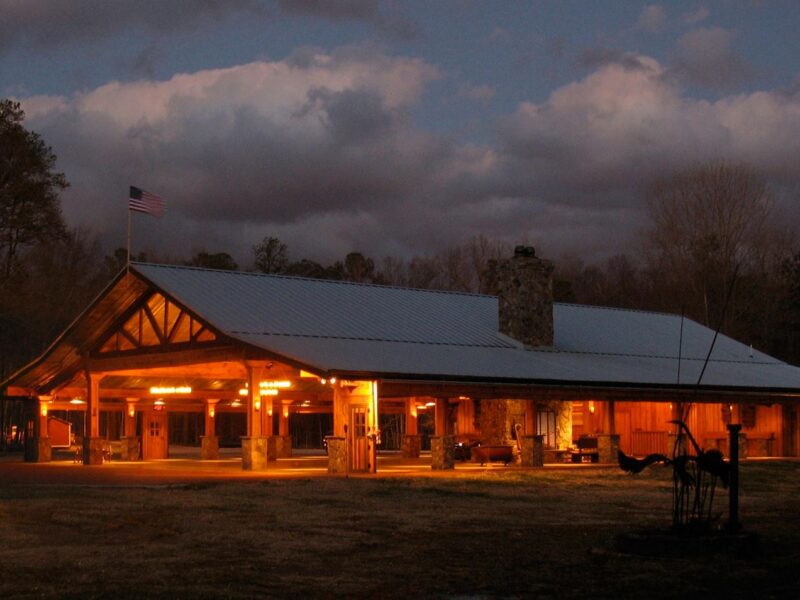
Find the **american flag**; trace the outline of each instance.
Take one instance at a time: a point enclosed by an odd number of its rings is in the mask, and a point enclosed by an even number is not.
[[[129,210],[146,213],[158,217],[164,216],[165,206],[163,199],[159,196],[143,190],[134,186],[130,186],[129,203]]]

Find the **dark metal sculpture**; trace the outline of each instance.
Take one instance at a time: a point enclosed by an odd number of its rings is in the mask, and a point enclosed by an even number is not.
[[[715,449],[703,450],[697,443],[687,425],[682,420],[673,420],[678,429],[671,458],[661,454],[652,454],[642,459],[632,458],[619,451],[619,465],[624,471],[634,474],[639,473],[648,466],[655,463],[661,463],[673,466],[673,528],[677,530],[691,530],[706,531],[719,520],[720,514],[713,514],[712,507],[718,480],[727,488],[731,474],[730,467],[719,450]],[[690,443],[692,452],[686,442],[687,438]]]

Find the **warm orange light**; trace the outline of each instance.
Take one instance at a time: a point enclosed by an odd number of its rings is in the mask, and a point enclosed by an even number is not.
[[[155,386],[150,388],[150,394],[155,395],[187,394],[192,393],[192,388],[188,386]]]
[[[214,418],[215,416],[215,408],[216,407],[213,406],[209,407],[209,416],[210,418]]]
[[[320,380],[321,384],[325,385],[327,382],[328,381],[324,378],[321,378]]]
[[[165,402],[161,399],[159,399],[154,402],[155,407],[156,406],[164,406],[165,404]]]
[[[79,398],[74,398],[70,400],[70,404],[77,405],[85,404],[85,401]]]
[[[261,389],[259,395],[262,396],[277,396],[280,390],[274,389]],[[239,391],[239,395],[244,396],[248,396],[248,388],[241,388]]]
[[[273,410],[272,406],[269,406],[267,410],[268,416],[271,417],[273,416]]]
[[[307,371],[301,370],[300,371],[300,377],[303,378],[317,378],[317,375],[314,374]]]
[[[288,389],[292,387],[292,382],[287,380],[281,380],[277,381],[261,381],[259,385],[260,389]]]
[[[432,401],[428,402],[426,402],[425,405],[427,407],[434,407],[436,403]]]
[[[48,409],[47,405],[43,403],[40,408],[41,416],[46,417],[48,413]]]
[[[254,407],[255,405],[255,410],[257,410],[257,411],[261,409],[261,403],[260,399],[257,399],[255,402]]]
[[[336,377],[331,377],[330,380],[329,379],[331,385],[333,385],[335,384],[337,380]]]
[[[132,405],[130,408],[129,406],[128,413],[129,417],[133,418],[135,415],[135,409]]]
[[[284,418],[288,418],[289,416],[289,410],[288,406],[287,406],[283,408],[283,416]]]
[[[232,407],[238,407],[242,406],[242,404],[238,399],[232,401],[231,404]]]
[[[418,407],[416,406],[411,406],[410,411],[411,416],[413,417],[417,417],[418,415]]]
[[[595,406],[594,401],[590,401],[588,407],[589,412],[590,414],[594,414],[596,409],[595,410]]]

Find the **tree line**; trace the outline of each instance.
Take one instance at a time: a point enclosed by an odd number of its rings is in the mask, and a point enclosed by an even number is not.
[[[554,293],[556,301],[678,313],[790,362],[800,363],[800,250],[790,228],[775,216],[773,193],[766,178],[747,164],[716,161],[666,174],[647,191],[649,225],[629,251],[597,262],[569,256],[555,260]],[[67,227],[60,210],[59,193],[69,185],[63,173],[56,171],[56,157],[39,135],[23,127],[24,113],[18,103],[3,99],[0,103],[0,380],[38,355],[123,268],[127,258],[124,248],[105,255],[92,231]],[[407,258],[390,256],[374,258],[355,251],[327,265],[296,254],[275,236],[267,235],[252,248],[251,264],[239,266],[228,252],[202,249],[186,260],[137,254],[135,260],[234,270],[243,269],[267,273],[407,287],[492,294],[492,263],[511,254],[512,244],[480,235],[434,253]]]

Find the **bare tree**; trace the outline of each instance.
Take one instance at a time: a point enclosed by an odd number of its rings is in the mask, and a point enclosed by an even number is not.
[[[650,196],[650,211],[653,227],[646,233],[645,256],[657,291],[655,300],[671,311],[683,306],[691,316],[708,325],[717,325],[728,288],[734,284],[734,274],[752,276],[765,269],[774,251],[774,246],[782,237],[771,219],[773,204],[771,192],[765,178],[748,165],[721,161],[701,165],[673,173],[654,184]]]

